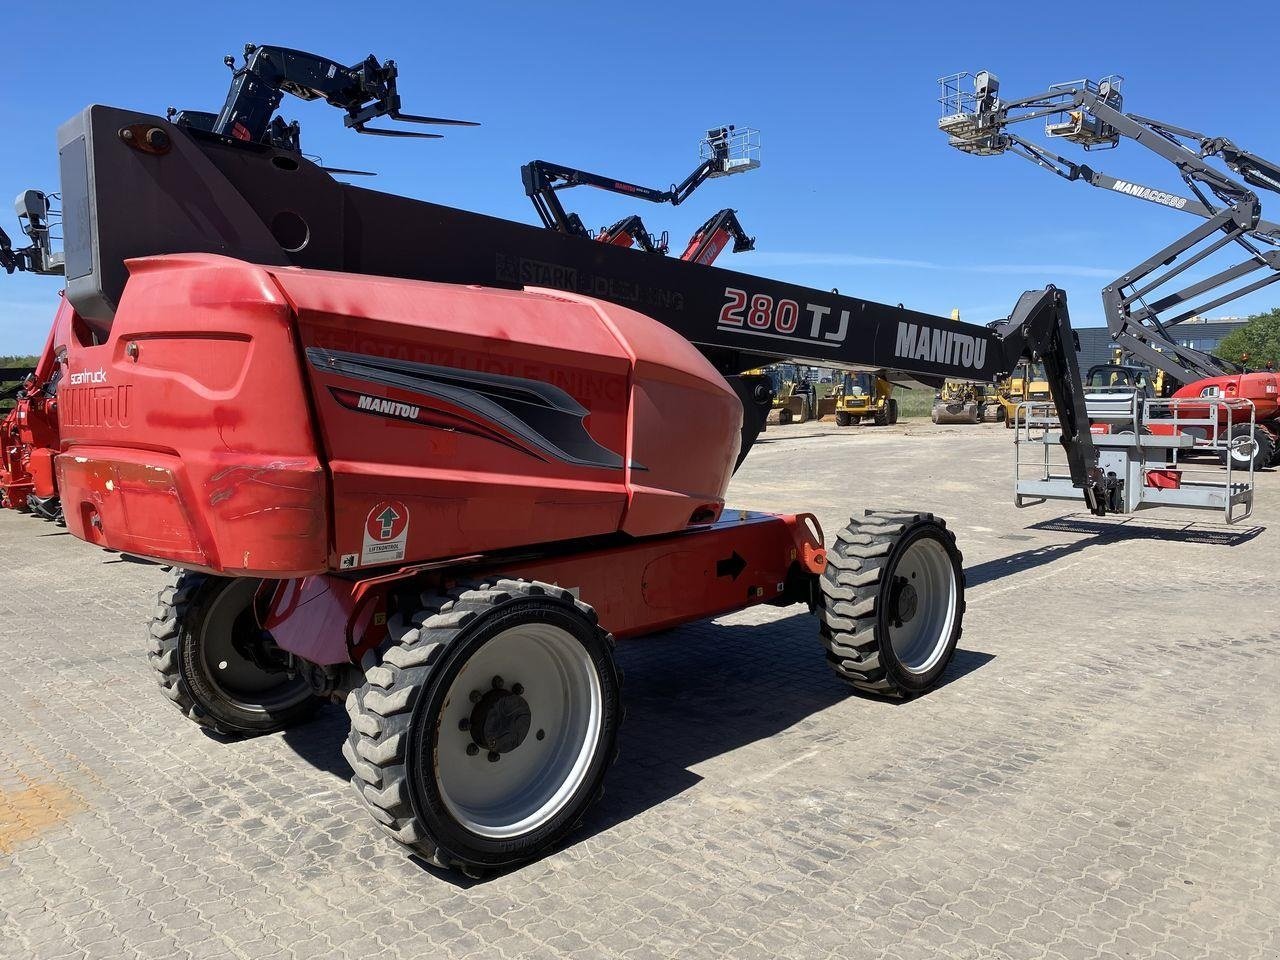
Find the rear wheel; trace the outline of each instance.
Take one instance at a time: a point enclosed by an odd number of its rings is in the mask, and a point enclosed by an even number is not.
[[[835,415],[835,422],[837,426],[844,427],[849,426],[851,421],[850,414],[842,411],[837,411]]]
[[[1251,464],[1254,470],[1260,470],[1270,465],[1276,454],[1277,448],[1275,440],[1270,433],[1259,424],[1237,424],[1231,432],[1228,448],[1219,455],[1225,466],[1229,457],[1233,469],[1249,469]]]
[[[545,853],[571,832],[600,793],[607,768],[615,756],[617,729],[621,715],[619,679],[612,655],[612,638],[598,626],[594,612],[564,589],[541,583],[506,580],[432,599],[416,616],[392,623],[395,641],[346,702],[353,726],[343,752],[354,772],[352,782],[375,818],[396,838],[440,866],[477,874],[515,865]]]
[[[822,599],[820,632],[833,670],[860,691],[902,698],[920,693],[935,685],[951,660],[961,633],[965,605],[962,557],[945,522],[930,514],[868,511],[864,517],[851,520],[827,555],[827,566],[820,580]]]
[[[780,409],[778,416],[778,423],[781,425],[788,425],[792,423],[794,416],[790,408],[785,407]]]
[[[888,402],[888,423],[891,425],[897,423],[899,418],[898,404],[897,400],[891,398]]]
[[[262,612],[258,592],[261,580],[250,578],[222,578],[182,570],[158,595],[159,607],[149,626],[152,645],[149,657],[164,692],[192,721],[223,735],[261,734],[281,729],[307,718],[319,703],[306,679],[288,671],[288,659],[260,626]]]

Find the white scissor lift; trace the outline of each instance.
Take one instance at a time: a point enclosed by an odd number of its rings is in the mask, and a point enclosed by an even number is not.
[[[1243,424],[1253,425],[1254,411],[1252,401],[1220,397],[1177,399],[1146,399],[1130,388],[1090,389],[1086,403],[1103,472],[1121,481],[1119,512],[1127,514],[1157,506],[1218,511],[1229,525],[1250,517],[1253,507],[1254,477],[1251,457],[1235,447],[1254,443],[1249,435],[1233,435],[1233,428]],[[1041,401],[1020,403],[1015,414],[1015,503],[1019,508],[1051,500],[1083,501],[1083,492],[1072,484],[1062,452],[1060,427],[1051,403]],[[1225,449],[1223,461],[1203,459]]]

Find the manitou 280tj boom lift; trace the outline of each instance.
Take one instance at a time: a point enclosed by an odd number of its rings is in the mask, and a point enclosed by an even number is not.
[[[1122,275],[1101,292],[1111,336],[1124,351],[1177,384],[1171,399],[1185,401],[1204,396],[1250,401],[1254,416],[1242,419],[1229,404],[1217,405],[1220,422],[1186,428],[1200,442],[1214,446],[1243,466],[1266,467],[1280,448],[1280,381],[1272,372],[1244,372],[1235,364],[1177,342],[1178,325],[1280,280],[1280,224],[1262,219],[1261,201],[1252,187],[1280,192],[1280,165],[1242,149],[1229,140],[1124,111],[1120,77],[1060,83],[1034,95],[1006,101],[999,98],[999,80],[989,71],[943,77],[939,128],[957,150],[979,156],[1013,153],[1068,181],[1076,181],[1203,218],[1203,223]],[[1088,151],[1115,148],[1123,137],[1140,144],[1174,165],[1191,196],[1156,189],[1065,158],[1012,131],[1013,124],[1044,119],[1046,137],[1073,142]],[[1202,268],[1213,255],[1239,248],[1246,257],[1191,283],[1180,277],[1187,269]],[[1190,419],[1210,419],[1206,409]],[[1195,411],[1183,401],[1181,412]],[[1240,179],[1212,164],[1220,163]]]
[[[1120,502],[1118,481],[1103,474],[1091,440],[1064,293],[1052,287],[1023,294],[1001,332],[822,290],[626,250],[572,235],[340,183],[275,134],[271,109],[283,91],[325,97],[355,129],[398,112],[394,66],[369,60],[352,68],[296,51],[254,46],[217,118],[203,124],[94,105],[59,128],[68,303],[74,314],[53,347],[63,369],[61,451],[55,461],[69,530],[84,541],[177,566],[151,627],[152,660],[165,693],[194,721],[224,734],[256,734],[299,722],[321,698],[344,698],[352,721],[344,752],[358,793],[388,832],[435,863],[479,873],[534,858],[566,837],[598,793],[614,753],[622,706],[611,642],[758,604],[810,604],[832,668],[858,689],[893,697],[921,693],[937,682],[956,648],[965,607],[961,557],[946,524],[928,513],[894,510],[858,514],[827,549],[812,515],[772,515],[725,509],[726,484],[770,408],[770,390],[739,372],[788,357],[823,366],[884,366],[927,378],[1000,378],[1026,355],[1044,359],[1053,384],[1073,481],[1096,514]]]

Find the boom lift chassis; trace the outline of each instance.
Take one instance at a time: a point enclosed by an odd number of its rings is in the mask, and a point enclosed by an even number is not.
[[[85,541],[179,566],[151,628],[152,659],[165,692],[192,720],[229,735],[262,732],[300,721],[318,697],[344,698],[353,722],[345,750],[359,795],[391,834],[436,864],[482,873],[536,857],[564,838],[597,794],[614,751],[621,700],[608,635],[630,636],[763,603],[811,605],[832,668],[859,691],[912,696],[937,683],[959,640],[965,603],[961,556],[945,523],[929,514],[875,510],[854,518],[828,550],[814,519],[724,510],[723,495],[735,458],[748,452],[771,405],[767,385],[740,373],[776,360],[901,370],[922,378],[1000,379],[1026,357],[1046,365],[1071,482],[1097,515],[1121,507],[1124,479],[1103,473],[1092,441],[1064,291],[1052,287],[1023,294],[1000,331],[675,258],[649,257],[577,236],[343,184],[303,157],[266,108],[283,91],[326,97],[361,131],[372,116],[400,117],[392,66],[370,59],[351,68],[294,51],[256,46],[220,114],[176,114],[174,119],[94,105],[60,128],[69,332],[54,349],[68,378],[57,467],[69,531]]]

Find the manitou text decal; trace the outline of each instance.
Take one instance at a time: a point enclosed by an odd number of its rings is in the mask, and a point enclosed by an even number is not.
[[[406,403],[360,394],[357,399],[356,407],[360,410],[411,420],[417,420],[420,412],[420,407]]]
[[[1113,190],[1136,197],[1168,206],[1177,209],[1183,209],[1188,202],[1186,198],[1152,189],[1138,184],[1117,180],[1112,186]]]
[[[103,384],[107,379],[104,368],[94,371],[87,370],[71,374],[69,379],[70,385]]]
[[[930,327],[899,321],[894,351],[897,357],[913,361],[925,360],[933,363],[970,368],[976,370],[983,368],[988,343],[983,339],[944,329]]]
[[[850,312],[846,309],[836,311],[828,306],[812,303],[801,304],[795,300],[784,298],[777,299],[767,294],[749,294],[740,288],[726,287],[724,292],[725,300],[719,315],[717,328],[756,336],[787,340],[802,340],[828,347],[843,343],[848,335]]]

